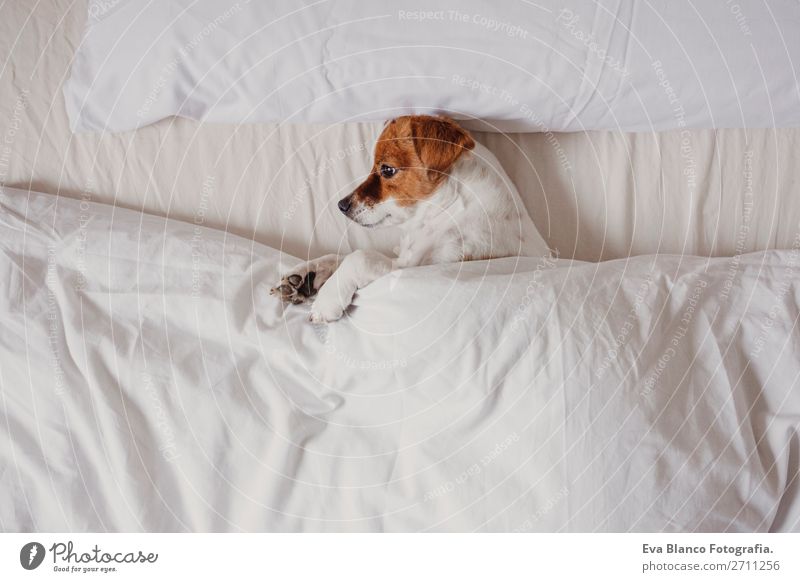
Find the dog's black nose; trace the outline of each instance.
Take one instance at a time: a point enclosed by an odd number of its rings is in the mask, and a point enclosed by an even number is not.
[[[338,207],[342,213],[347,213],[351,206],[351,200],[349,196],[342,199],[338,202]]]

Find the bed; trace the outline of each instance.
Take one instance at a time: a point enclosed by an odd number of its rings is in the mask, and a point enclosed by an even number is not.
[[[370,147],[382,123],[225,125],[172,117],[122,134],[72,134],[62,92],[86,20],[86,3],[57,0],[49,3],[18,2],[2,8],[0,89],[2,214],[3,345],[0,527],[6,531],[791,531],[798,530],[798,256],[798,129],[785,128],[511,133],[476,132],[476,137],[496,154],[517,186],[537,226],[559,258],[543,263],[509,260],[410,270],[364,289],[347,321],[325,329],[305,323],[303,308],[284,309],[265,293],[279,271],[301,259],[369,245],[390,252],[395,238],[345,224],[333,204],[368,172]],[[436,346],[428,351],[414,349],[420,337]],[[682,152],[689,140],[691,167]]]

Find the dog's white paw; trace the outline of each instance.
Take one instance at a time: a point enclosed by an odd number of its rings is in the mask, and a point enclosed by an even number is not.
[[[327,255],[318,259],[299,264],[282,278],[277,285],[270,290],[270,295],[276,296],[283,301],[288,303],[299,304],[307,302],[316,294],[322,286],[333,274],[339,263],[339,258],[335,255]]]
[[[332,322],[341,318],[348,305],[343,305],[335,293],[326,293],[324,286],[313,303],[309,317],[310,322],[319,324]]]
[[[284,302],[296,304],[300,304],[305,302],[317,293],[317,286],[315,286],[315,271],[311,270],[310,271],[305,264],[281,278],[278,284],[270,290],[270,294],[278,297]]]

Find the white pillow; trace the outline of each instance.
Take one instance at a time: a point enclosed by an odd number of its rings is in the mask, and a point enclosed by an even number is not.
[[[459,119],[479,118],[497,129],[508,131],[572,131],[592,129],[659,130],[687,127],[763,127],[800,125],[800,101],[794,71],[800,62],[800,44],[796,30],[800,16],[800,5],[790,0],[771,1],[768,12],[760,0],[654,3],[622,0],[611,6],[583,1],[408,0],[398,5],[391,1],[319,0],[313,2],[228,0],[89,0],[87,28],[64,92],[73,131],[124,131],[174,115],[215,122],[334,122],[383,119],[413,112],[445,112]]]

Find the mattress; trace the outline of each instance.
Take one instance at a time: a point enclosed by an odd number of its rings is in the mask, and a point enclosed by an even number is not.
[[[0,77],[0,132],[5,147],[0,154],[0,182],[11,186],[118,205],[228,230],[298,256],[315,256],[338,249],[346,250],[366,245],[390,251],[396,242],[392,231],[368,232],[344,221],[334,203],[360,181],[368,170],[371,148],[380,126],[375,124],[299,125],[254,124],[237,126],[204,124],[183,119],[170,119],[132,133],[113,135],[74,135],[70,132],[61,90],[81,35],[87,4],[56,0],[46,3],[17,2],[4,5],[0,33],[3,68]],[[800,216],[797,153],[800,149],[800,131],[788,129],[647,132],[643,133],[591,132],[583,133],[477,134],[477,138],[496,154],[518,188],[539,230],[560,256],[592,261],[658,252],[721,256],[756,250],[790,247]]]

